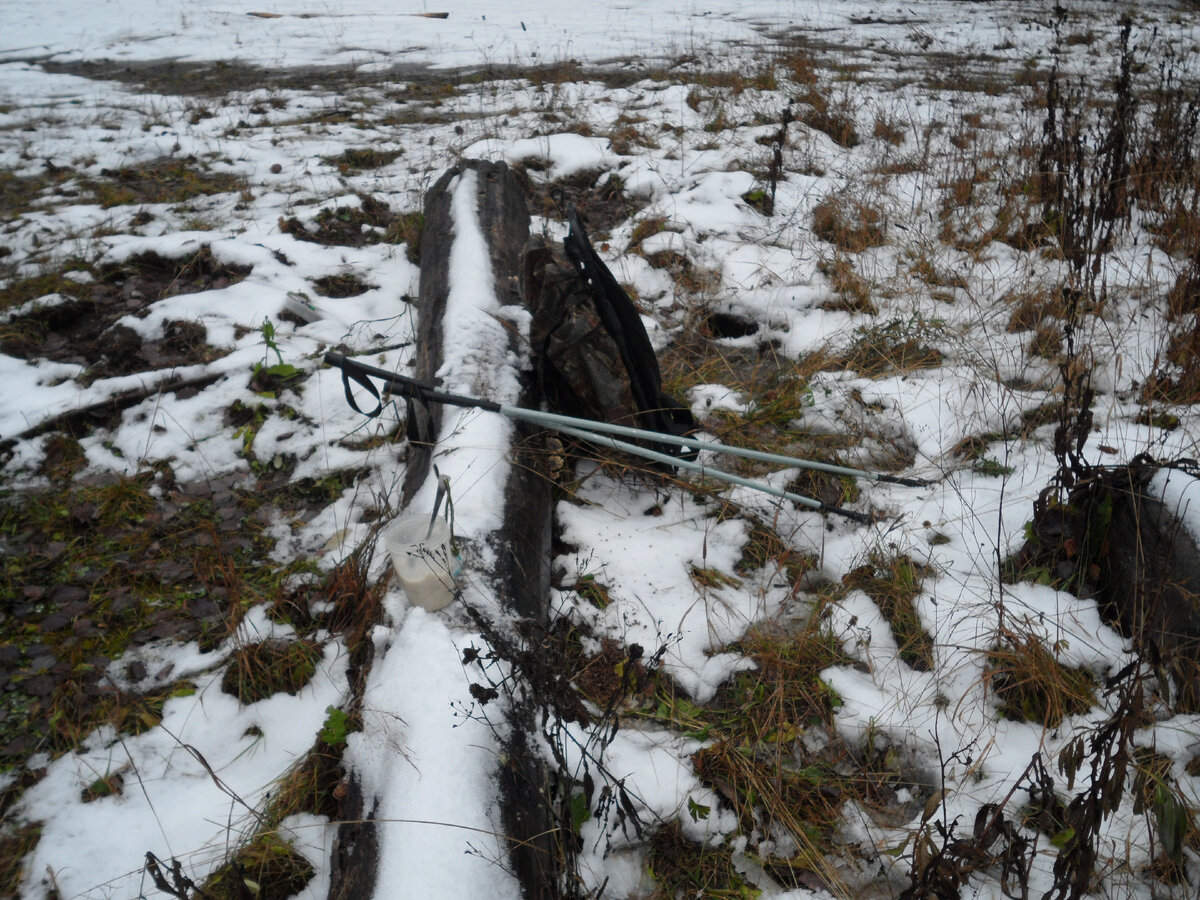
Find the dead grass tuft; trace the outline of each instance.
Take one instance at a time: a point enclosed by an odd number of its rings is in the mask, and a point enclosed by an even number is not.
[[[23,864],[25,857],[35,849],[41,836],[41,824],[32,823],[13,828],[6,828],[4,833],[0,836],[0,897],[18,897],[25,873]]]
[[[939,367],[944,358],[940,351],[925,344],[922,339],[922,328],[914,327],[914,323],[896,319],[883,324],[856,328],[856,339],[847,352],[840,356],[826,358],[823,367],[848,369],[866,377],[876,377],[898,371],[902,372]]]
[[[33,176],[18,176],[7,170],[0,171],[0,222],[8,222],[15,221],[23,214],[37,208],[41,200],[52,192],[60,196],[75,194],[74,190],[68,190],[66,183],[74,176],[73,170],[65,167],[59,167],[47,162],[44,171]],[[71,199],[70,195],[64,199]]]
[[[843,586],[862,591],[871,597],[890,624],[898,646],[901,659],[917,671],[931,672],[935,666],[934,645],[932,638],[926,630],[914,603],[921,590],[921,583],[928,572],[927,568],[902,555],[890,556],[873,555],[869,562],[850,571],[843,578]]]
[[[701,295],[711,290],[719,278],[716,274],[697,266],[685,255],[673,250],[662,250],[644,255],[646,259],[652,266],[666,271],[680,292],[690,296]]]
[[[831,194],[823,199],[814,207],[812,229],[815,236],[846,252],[857,253],[869,248],[882,245],[885,238],[883,213],[861,200],[844,194]]]
[[[312,866],[275,831],[266,831],[259,834],[249,843],[238,850],[232,859],[209,877],[199,889],[198,895],[213,900],[241,900],[253,896],[289,897],[301,892],[315,874]]]
[[[280,218],[279,227],[281,231],[298,239],[324,245],[363,246],[377,243],[406,244],[408,260],[419,264],[420,235],[424,225],[424,216],[421,212],[396,213],[386,204],[368,195],[359,194],[360,205],[321,210],[314,219],[315,228],[311,230],[296,217]]]
[[[856,270],[852,259],[837,251],[832,258],[824,258],[818,264],[817,269],[828,278],[838,298],[822,302],[822,309],[836,310],[873,315],[877,313],[878,309],[871,299],[871,285]]]
[[[1005,630],[987,657],[988,667],[985,676],[999,701],[1001,711],[1006,717],[1019,721],[1039,722],[1048,728],[1056,728],[1066,716],[1081,714],[1095,706],[1095,678],[1090,671],[1065,667],[1037,635]]]
[[[837,762],[845,751],[823,740],[806,739],[805,734],[824,734],[840,699],[818,676],[828,666],[847,663],[838,642],[825,627],[818,611],[798,631],[755,630],[737,648],[755,661],[756,670],[739,675],[721,690],[711,708],[700,708],[673,694],[662,692],[654,718],[669,720],[684,731],[708,742],[692,757],[697,775],[738,817],[753,849],[762,836],[785,832],[796,842],[793,854],[784,860],[764,850],[761,861],[784,883],[794,887],[815,876],[836,894],[845,890],[840,877],[827,860],[834,854],[842,805],[851,796],[862,796],[861,785],[839,774]],[[660,838],[659,858],[670,862],[651,866],[660,883],[714,890],[731,866],[710,848],[682,844],[668,829]],[[709,808],[692,802],[688,811],[698,821],[710,815]]]
[[[1063,329],[1054,324],[1046,323],[1037,327],[1028,347],[1028,351],[1031,356],[1037,357],[1053,361],[1061,358],[1063,353],[1065,336]]]
[[[222,678],[221,686],[223,691],[238,698],[244,704],[251,704],[281,692],[294,695],[309,682],[315,673],[317,663],[321,658],[321,647],[315,640],[271,640],[250,644],[235,651]]]
[[[84,179],[80,182],[84,188],[91,191],[103,208],[139,203],[181,203],[194,197],[249,190],[248,184],[241,178],[230,174],[207,171],[194,157],[180,158],[166,157],[150,162],[114,170],[104,169],[100,174],[104,180]]]
[[[632,251],[638,249],[647,238],[666,230],[668,219],[664,217],[652,217],[639,221],[633,228],[628,249]]]
[[[793,592],[797,592],[803,579],[818,568],[818,562],[814,554],[797,551],[784,541],[776,530],[755,519],[750,522],[750,534],[739,560],[735,566],[736,574],[746,577],[770,564],[777,566],[786,576]]]
[[[827,135],[836,143],[845,148],[856,147],[861,141],[857,128],[855,105],[848,94],[833,96],[830,91],[821,89],[820,85],[814,82],[809,84],[805,90],[801,91],[798,98],[805,106],[798,111],[797,118],[806,125]]]
[[[761,893],[734,868],[732,861],[733,851],[727,847],[705,848],[685,838],[679,822],[671,822],[658,830],[651,841],[647,863],[648,872],[656,883],[656,888],[650,896],[652,900],[674,900],[681,897],[751,898]],[[700,813],[693,809],[693,816]]]
[[[402,150],[385,151],[372,148],[354,148],[345,150],[341,155],[324,157],[324,161],[337,168],[341,174],[354,174],[364,170],[375,170],[388,165],[404,154]]]

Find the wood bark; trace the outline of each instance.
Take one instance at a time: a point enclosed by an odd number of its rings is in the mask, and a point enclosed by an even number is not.
[[[478,220],[489,247],[496,294],[502,305],[523,305],[517,276],[530,222],[524,193],[505,163],[462,161],[443,174],[426,196],[422,242],[415,378],[437,386],[446,329],[445,316],[450,281],[449,252],[453,240],[452,191],[456,176],[469,168],[478,172]],[[500,601],[515,615],[543,623],[547,620],[550,582],[551,497],[549,483],[541,471],[542,437],[535,428],[519,424],[515,431],[501,527],[488,539],[498,559],[491,577]],[[548,900],[557,896],[558,872],[548,809],[547,769],[527,737],[536,727],[533,705],[527,702],[511,709],[499,778],[503,824],[509,842],[510,864],[529,900]],[[334,900],[373,896],[377,889],[378,843],[363,794],[353,779],[345,800],[334,856],[330,898]],[[411,446],[401,495],[406,506],[429,476],[434,445],[442,425],[443,407],[410,401],[407,430]],[[524,371],[519,405],[537,408],[542,401],[538,378]],[[523,352],[517,335],[512,335],[512,350]]]
[[[1176,514],[1157,499],[1147,495],[1147,486],[1156,469],[1133,466],[1113,474],[1112,517],[1107,536],[1108,552],[1102,559],[1098,597],[1125,634],[1131,637],[1153,665],[1170,676],[1174,683],[1175,707],[1180,712],[1200,712],[1200,550]],[[1181,471],[1172,477],[1187,477]]]

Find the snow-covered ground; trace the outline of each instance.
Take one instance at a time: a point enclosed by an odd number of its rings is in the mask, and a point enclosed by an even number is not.
[[[1001,625],[1043,639],[1063,663],[1105,678],[1129,661],[1129,644],[1102,621],[1095,602],[1033,584],[1000,585],[997,560],[1021,546],[1034,501],[1055,472],[1051,423],[1019,434],[1022,417],[1057,397],[1058,365],[1030,351],[1030,332],[1008,328],[1013,300],[1064,279],[1065,262],[996,241],[965,249],[982,228],[953,216],[955,185],[983,170],[981,193],[1016,166],[1015,149],[1042,124],[1023,73],[1046,65],[1055,30],[1044,3],[656,2],[402,4],[363,0],[322,3],[0,0],[0,169],[27,184],[55,176],[41,194],[0,213],[6,284],[69,264],[90,273],[152,253],[182,261],[204,248],[218,264],[249,272],[243,279],[147,304],[116,320],[150,344],[179,322],[202,322],[213,360],[85,379],[85,363],[0,354],[0,440],[7,441],[5,487],[37,490],[55,417],[173,378],[209,376],[195,392],[155,392],[81,439],[87,474],[129,474],[162,461],[181,484],[233,476],[249,488],[261,474],[250,463],[287,460],[296,479],[359,470],[359,483],[306,521],[273,524],[279,561],[311,556],[326,571],[372,534],[367,508],[398,500],[404,445],[366,440],[395,426],[394,410],[372,425],[346,406],[340,376],[321,362],[330,347],[401,372],[413,361],[419,272],[402,243],[318,244],[296,236],[375,198],[397,212],[419,211],[426,191],[457,157],[525,162],[534,179],[566,180],[582,172],[621,186],[629,212],[594,236],[615,275],[636,290],[655,347],[665,357],[707,312],[723,311],[755,326],[752,334],[713,343],[804,375],[809,396],[788,430],[837,437],[848,465],[891,467],[930,483],[920,488],[865,482],[853,508],[878,514],[874,526],[821,515],[740,486],[722,493],[740,512],[724,517],[682,485],[588,467],[557,511],[563,585],[591,577],[608,591],[603,609],[568,588],[554,592],[554,611],[621,645],[663,646],[662,671],[698,705],[753,663],[733,647],[752,626],[800,621],[814,599],[771,566],[736,575],[756,522],[816,562],[803,587],[835,582],[871,560],[908,556],[926,572],[914,605],[934,647],[928,672],[909,665],[883,611],[863,590],[842,591],[824,610],[848,660],[821,675],[841,700],[834,726],[847,743],[886,740],[944,792],[935,811],[888,827],[846,804],[845,840],[878,878],[859,877],[854,890],[884,896],[905,880],[913,855],[889,853],[932,817],[971,824],[985,804],[1005,805],[1036,753],[1048,759],[1110,714],[1104,700],[1053,729],[1001,717],[984,668]],[[0,786],[28,782],[4,817],[7,827],[40,822],[42,836],[23,863],[22,898],[149,895],[145,854],[176,860],[197,884],[255,829],[255,810],[352,690],[345,644],[327,633],[314,677],[300,692],[243,704],[219,690],[223,663],[238,644],[290,633],[254,609],[226,643],[208,652],[163,641],[136,651],[147,670],[191,678],[196,690],[167,700],[160,725],[133,737],[98,729],[77,750],[0,773]],[[377,897],[519,897],[503,858],[494,731],[462,712],[472,702],[461,652],[481,638],[459,603],[436,614],[411,608],[394,582],[385,594],[362,716],[343,756],[379,817],[385,861]],[[1166,296],[1181,263],[1152,242],[1136,224],[1103,259],[1107,309],[1086,317],[1077,341],[1090,349],[1096,420],[1083,454],[1100,462],[1199,456],[1200,418],[1190,406],[1170,409],[1178,427],[1146,425],[1139,389],[1162,362],[1167,342]],[[678,822],[691,840],[737,843],[739,823],[690,762],[702,741],[663,726],[625,723],[605,758],[652,823]],[[506,340],[528,322],[482,293],[483,251],[464,224],[456,237],[454,315],[466,336],[447,353],[446,388],[511,401]],[[485,413],[467,411],[448,425],[436,460],[450,477],[459,536],[479,546],[493,523],[508,430]],[[1154,884],[1141,872],[1156,854],[1152,822],[1127,798],[1103,828],[1097,897],[1188,896],[1189,886]],[[810,123],[792,122],[772,217],[757,209],[784,105],[806,89],[788,54],[816,59],[822,93],[849,116],[863,140],[847,148]],[[619,898],[648,891],[643,845],[605,816],[581,823],[580,875],[586,888]],[[177,200],[107,203],[95,185],[165,157],[238,185]],[[878,326],[937,349],[939,365],[881,373],[804,370],[815,352],[848,354]],[[1115,72],[1120,4],[1091,4],[1070,18],[1065,69],[1101,80]],[[1171,784],[1192,810],[1200,808],[1200,717],[1173,715],[1142,729],[1137,742],[1169,757]],[[1138,5],[1133,40],[1174,46],[1184,60],[1200,52],[1200,14],[1188,3]],[[814,215],[829,196],[880,209],[883,241],[842,251],[814,232]],[[718,434],[721,410],[750,419],[757,401],[730,366],[727,385],[716,375],[685,384],[696,415]],[[231,92],[185,91],[181,73],[227,62],[311,73],[314,87],[241,79]],[[337,822],[295,815],[280,828],[317,872],[301,896],[325,896]],[[301,390],[264,398],[246,385],[257,363],[275,361],[262,322],[272,323],[280,361],[308,375]],[[838,266],[846,264],[870,290],[874,313],[839,302]],[[1052,887],[1055,848],[1043,839],[1028,879],[1031,896]],[[267,409],[251,439],[225,413],[237,401]],[[963,897],[1000,898],[1000,874],[986,870],[962,886]],[[759,869],[751,879],[766,897],[816,897],[820,887],[783,889]],[[87,785],[120,769],[125,790],[84,802]],[[671,252],[703,276],[688,284],[652,261]],[[0,329],[34,309],[64,302],[57,292],[15,312],[0,300]],[[392,155],[378,164],[338,164],[363,147]],[[959,450],[976,438],[995,468],[972,465]],[[366,289],[346,298],[319,285],[347,277]],[[564,221],[534,216],[534,229],[561,238]],[[799,474],[786,469],[758,477],[782,489]],[[518,69],[579,62],[567,75]],[[354,72],[328,88],[330,65]],[[1176,484],[1166,495],[1182,507],[1189,494]],[[468,582],[467,601],[492,602]],[[432,481],[413,506],[432,503]],[[1200,865],[1186,850],[1193,886]]]

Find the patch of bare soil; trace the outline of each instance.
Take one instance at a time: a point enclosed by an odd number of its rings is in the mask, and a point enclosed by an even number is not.
[[[178,486],[168,472],[149,472],[119,480],[70,480],[73,465],[61,465],[52,474],[61,486],[32,498],[10,497],[0,510],[5,533],[2,546],[14,580],[0,592],[6,614],[0,628],[0,764],[16,762],[35,749],[65,748],[105,718],[135,732],[152,723],[166,694],[152,698],[138,695],[138,683],[161,686],[169,675],[133,662],[121,675],[136,687],[121,691],[106,674],[110,662],[132,646],[163,639],[200,640],[210,646],[227,636],[233,608],[246,595],[269,591],[271,582],[230,581],[234,561],[251,559],[270,550],[253,515],[255,500],[220,482]],[[163,492],[159,499],[151,497],[151,488]],[[74,445],[63,437],[57,443]]]
[[[104,60],[62,62],[49,60],[29,59],[46,71],[140,86],[158,94],[204,97],[220,97],[230,93],[264,89],[283,90],[310,90],[315,87],[337,90],[390,81],[430,78],[427,67],[418,65],[396,66],[385,71],[364,73],[360,68],[335,66],[268,69],[235,61],[205,62],[184,62],[172,59],[142,62]]]
[[[603,81],[613,87],[626,87],[646,77],[627,66],[613,64],[587,69],[573,61],[537,66],[489,66],[435,71],[422,64],[403,64],[376,71],[364,71],[361,67],[313,66],[282,69],[270,69],[235,61],[187,62],[171,59],[140,62],[101,60],[65,62],[32,57],[22,61],[40,66],[45,71],[145,87],[153,93],[204,98],[222,97],[231,93],[261,90],[306,91],[317,89],[344,91],[359,87],[400,82],[415,88],[417,94],[436,94],[448,86],[492,80],[528,79],[537,84],[589,79]]]
[[[539,174],[545,163],[532,159],[512,166],[518,181],[526,192],[529,212],[534,215],[557,219],[565,219],[570,206],[577,208],[585,225],[593,237],[603,238],[615,226],[636,214],[646,204],[643,200],[632,198],[625,191],[624,183],[616,174],[590,170],[552,181]]]
[[[197,321],[168,322],[160,339],[146,341],[131,328],[117,323],[122,317],[143,312],[154,302],[171,296],[220,289],[243,280],[251,272],[249,267],[219,263],[206,247],[183,259],[168,259],[153,253],[142,254],[119,264],[102,267],[91,284],[70,283],[67,301],[44,307],[14,318],[0,329],[0,351],[25,359],[43,358],[87,367],[86,380],[210,361],[222,353],[208,344],[205,326]]]
[[[335,275],[324,276],[313,280],[314,287],[321,296],[336,299],[342,299],[360,295],[378,287],[367,282],[352,273],[340,273]]]
[[[280,230],[302,240],[329,246],[333,245],[358,247],[380,243],[407,243],[409,260],[415,262],[419,259],[420,237],[424,222],[423,213],[396,213],[387,204],[368,195],[359,194],[360,207],[346,206],[322,210],[314,220],[316,227],[313,231],[296,217],[280,218],[279,223]]]
[[[270,558],[274,543],[267,525],[314,515],[358,477],[356,472],[337,471],[320,480],[261,479],[249,489],[238,475],[180,484],[165,465],[124,478],[78,477],[84,463],[82,449],[72,438],[54,435],[44,469],[50,487],[32,494],[13,492],[0,499],[0,549],[10,577],[0,584],[0,766],[19,764],[32,751],[63,752],[105,721],[124,733],[138,733],[157,724],[167,698],[194,690],[192,685],[136,659],[114,671],[110,664],[138,646],[159,640],[196,641],[207,652],[232,635],[245,608],[268,603],[272,618],[305,631],[330,625],[310,612],[310,601],[327,599],[321,583],[285,577],[305,565],[281,566]],[[312,641],[287,645],[295,674],[313,663]]]

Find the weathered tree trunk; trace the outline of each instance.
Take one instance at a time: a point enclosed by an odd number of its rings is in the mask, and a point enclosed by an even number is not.
[[[464,161],[447,171],[427,194],[422,243],[415,378],[438,386],[445,337],[454,324],[444,321],[451,279],[449,254],[454,239],[453,188],[457,176],[469,168],[477,173],[477,218],[489,248],[496,295],[502,305],[522,305],[517,275],[530,224],[524,193],[504,163]],[[491,582],[501,603],[513,614],[543,624],[548,616],[551,512],[550,489],[539,464],[541,439],[529,426],[517,426],[509,457],[511,469],[505,485],[502,525],[486,539],[496,554],[493,571],[480,574]],[[533,706],[529,704],[512,708],[499,785],[511,865],[530,900],[556,897],[558,875],[548,812],[545,767],[526,739],[536,728]],[[362,791],[353,783],[344,800],[341,825],[334,853],[330,898],[341,900],[374,895],[379,846]],[[406,507],[429,477],[435,443],[442,432],[443,407],[410,400],[408,420],[409,454],[403,487],[403,503]],[[521,373],[520,405],[536,407],[542,404],[538,380],[531,371]],[[510,349],[524,353],[514,333]]]
[[[1147,485],[1157,468],[1132,466],[1112,474],[1112,518],[1108,533],[1108,550],[1100,564],[1099,597],[1111,615],[1155,666],[1169,676],[1175,684],[1175,708],[1186,713],[1200,711],[1200,551],[1175,512],[1147,493]]]
[[[1162,464],[1141,456],[1126,466],[1096,467],[1079,476],[1066,498],[1056,498],[1053,485],[1045,490],[1033,509],[1032,535],[1011,563],[1012,574],[1035,568],[1049,574],[1055,586],[1098,601],[1105,618],[1131,641],[1146,662],[1173,682],[1174,707],[1180,712],[1200,712],[1200,548],[1179,517],[1181,511],[1168,508],[1152,490],[1151,481],[1159,471],[1170,470],[1181,479],[1194,477],[1190,468],[1175,464]]]

